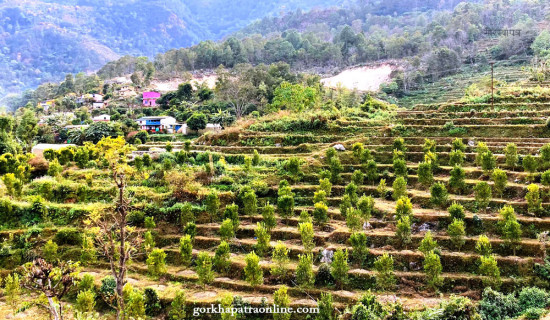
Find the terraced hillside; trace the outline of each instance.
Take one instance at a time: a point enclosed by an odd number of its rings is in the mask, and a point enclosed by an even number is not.
[[[138,171],[127,184],[133,205],[129,220],[145,237],[147,246],[137,248],[140,253],[129,268],[128,281],[134,288],[152,288],[159,294],[161,307],[157,314],[167,313],[178,290],[184,289],[188,308],[216,303],[230,293],[233,303],[260,305],[273,302],[275,292],[285,283],[292,307],[315,307],[323,293],[331,292],[338,313],[345,313],[345,307],[359,301],[369,289],[383,302],[401,302],[406,310],[415,310],[437,305],[454,293],[479,301],[484,287],[492,286],[508,292],[530,285],[543,285],[549,280],[538,274],[547,252],[544,232],[550,228],[549,203],[550,165],[550,130],[547,125],[550,97],[545,89],[533,88],[520,91],[511,87],[500,92],[494,107],[486,103],[454,103],[419,105],[413,109],[392,111],[379,118],[365,113],[332,119],[307,114],[294,119],[283,114],[252,120],[217,134],[206,135],[192,142],[148,143],[138,146],[133,157],[133,167]],[[97,260],[85,258],[89,248],[84,240],[94,235],[84,222],[90,212],[105,210],[118,194],[107,170],[79,168],[68,161],[63,172],[55,178],[46,177],[35,180],[23,189],[20,196],[5,197],[2,203],[5,220],[20,228],[3,231],[2,265],[6,272],[37,256],[44,256],[43,244],[52,238],[62,259],[82,260],[85,274],[93,275],[97,288],[110,273],[108,262],[99,255]],[[153,246],[166,253],[166,268],[159,274],[154,274],[149,258]],[[253,251],[258,254],[263,280],[254,283],[246,272]],[[204,252],[213,259],[215,275],[206,280],[197,262],[205,259]],[[426,261],[435,254],[442,265],[440,271],[429,272]],[[273,268],[282,263],[275,252],[288,251],[285,273]],[[309,253],[312,259],[313,279],[302,277]],[[347,266],[339,273],[335,263],[344,253]],[[381,267],[383,261],[390,262],[390,269]],[[313,234],[306,232],[310,222],[313,227]],[[101,304],[102,311],[109,312],[108,306]],[[226,244],[230,251],[221,254]]]

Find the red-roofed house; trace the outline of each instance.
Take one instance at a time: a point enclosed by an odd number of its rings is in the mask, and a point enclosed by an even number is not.
[[[156,101],[159,97],[160,99],[161,94],[157,92],[143,92],[143,97],[142,102],[143,100],[143,106],[147,106],[152,107],[156,106]]]

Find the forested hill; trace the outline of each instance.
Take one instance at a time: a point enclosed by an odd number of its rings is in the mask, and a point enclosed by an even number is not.
[[[156,54],[170,49],[189,46],[204,40],[217,40],[244,27],[254,20],[289,10],[302,9],[309,9],[316,6],[328,6],[337,5],[342,1],[315,0],[297,1],[298,0],[266,1],[242,0],[237,7],[234,1],[222,0],[116,0],[2,0],[0,4],[0,71],[3,76],[0,80],[0,95],[34,87],[43,82],[61,80],[66,73],[76,73],[82,71],[95,71],[107,62],[126,54],[152,57]]]

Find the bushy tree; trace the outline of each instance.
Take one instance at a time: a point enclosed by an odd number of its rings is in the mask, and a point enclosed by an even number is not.
[[[431,166],[431,164],[426,162],[423,162],[418,164],[418,181],[422,186],[426,187],[430,186],[433,182],[433,174]]]
[[[425,256],[423,266],[425,272],[427,277],[428,286],[435,290],[442,285],[443,281],[441,274],[443,269],[441,264],[440,257],[432,251],[429,251]]]
[[[501,217],[502,238],[505,240],[506,245],[512,248],[514,256],[516,254],[516,250],[519,246],[521,242],[521,237],[522,233],[521,226],[518,221],[515,213],[513,207],[507,205],[502,208],[499,213]]]
[[[182,259],[182,263],[186,266],[190,265],[192,258],[192,247],[193,249],[192,239],[190,235],[184,235],[184,236],[180,238],[180,254]]]
[[[487,151],[483,153],[482,152],[480,160],[481,162],[481,167],[484,173],[484,174],[489,175],[496,166],[496,158],[491,151]]]
[[[353,207],[350,197],[348,194],[344,194],[344,196],[343,196],[339,206],[340,212],[343,217],[346,217],[348,210]]]
[[[465,214],[464,207],[460,204],[456,202],[452,202],[454,203],[450,205],[452,206],[449,206],[448,211],[451,218],[451,219],[455,219],[464,220],[465,218]]]
[[[412,214],[413,210],[413,206],[411,200],[407,197],[403,197],[399,199],[398,199],[396,203],[395,212],[396,219],[400,219],[404,217],[404,216],[408,216]]]
[[[186,318],[186,314],[185,310],[186,304],[186,295],[185,291],[180,289],[176,293],[175,297],[172,301],[171,306],[169,313],[169,319],[172,320],[185,320]]]
[[[277,225],[277,220],[275,216],[275,210],[274,206],[269,204],[269,202],[263,207],[262,212],[262,217],[266,228],[270,231]]]
[[[206,212],[210,215],[211,219],[216,218],[218,218],[218,213],[220,206],[220,201],[218,193],[215,191],[211,191],[207,196],[204,201],[205,209],[206,207]]]
[[[234,238],[235,234],[233,224],[231,220],[229,219],[225,219],[220,226],[220,227],[219,231],[221,240],[223,240],[227,241],[233,238]]]
[[[288,249],[286,245],[282,242],[278,241],[274,248],[272,252],[272,258],[273,264],[271,268],[271,274],[279,278],[285,279],[287,275],[288,271],[288,265],[290,260],[288,256]]]
[[[455,138],[452,142],[452,150],[464,152],[466,151],[466,146],[463,142],[461,138]]]
[[[464,169],[460,166],[455,166],[451,169],[450,173],[449,186],[452,190],[460,194],[466,189],[465,177],[465,173]]]
[[[503,194],[505,190],[507,183],[507,176],[505,171],[497,168],[497,169],[493,170],[492,176],[491,176],[494,183],[494,189],[498,196],[502,197]]]
[[[411,244],[411,232],[412,232],[410,219],[409,216],[404,216],[399,220],[398,219],[397,224],[396,237],[399,241],[402,246],[407,246],[410,242]]]
[[[334,308],[332,295],[330,293],[326,292],[327,293],[321,293],[321,298],[317,302],[319,310],[319,312],[316,317],[315,320],[334,320]]]
[[[448,200],[448,193],[444,184],[442,183],[434,183],[430,189],[430,193],[431,195],[430,200],[434,205],[438,206],[443,207],[447,204]]]
[[[257,239],[257,242],[255,246],[255,251],[261,256],[265,256],[269,250],[270,246],[270,242],[271,236],[263,223],[258,222],[255,231],[255,235]]]
[[[343,167],[338,157],[333,157],[330,161],[330,170],[331,176],[330,176],[332,184],[333,183],[337,183],[341,180],[341,176],[340,175],[343,170]]]
[[[490,256],[492,252],[492,247],[489,238],[485,235],[480,235],[476,243],[475,249],[477,253],[483,256]]]
[[[403,138],[399,137],[400,138],[396,138],[393,142],[393,149],[396,150],[404,152],[406,152],[406,148],[405,143]]]
[[[152,234],[151,231],[146,231],[144,234],[144,240],[143,245],[145,253],[150,253],[156,245]]]
[[[324,190],[319,190],[314,192],[313,202],[316,203],[321,202],[326,203],[327,198],[326,193]]]
[[[364,178],[364,174],[359,170],[355,170],[353,173],[351,178],[352,182],[353,183],[358,186],[360,186],[363,184]]]
[[[314,285],[315,277],[313,271],[313,258],[311,254],[302,254],[298,256],[298,263],[296,271],[296,281],[299,286],[304,287],[310,287]]]
[[[408,176],[408,171],[406,163],[406,161],[402,159],[396,159],[393,161],[393,165],[394,175],[397,177],[402,177],[407,178]]]
[[[331,270],[331,274],[335,281],[337,286],[341,288],[341,287],[347,283],[348,279],[348,272],[349,268],[348,263],[348,252],[346,249],[345,251],[340,248],[334,253],[333,259],[330,270]]]
[[[496,259],[491,255],[489,256],[481,256],[480,259],[479,274],[484,276],[483,283],[486,287],[489,286],[496,288],[500,286],[501,281],[500,276],[500,271],[498,267]]]
[[[366,179],[374,185],[379,176],[378,172],[378,168],[376,162],[373,160],[369,160],[366,164],[364,169],[366,173],[365,174]]]
[[[535,173],[536,173],[539,166],[538,159],[531,155],[527,155],[523,158],[522,162],[522,166],[523,164],[524,171],[529,173],[529,178],[533,180]]]
[[[253,287],[263,284],[263,272],[259,264],[260,258],[256,255],[254,251],[246,255],[245,260],[246,265],[244,269],[245,277],[246,281]]]
[[[314,204],[313,218],[316,224],[321,226],[326,224],[327,223],[329,219],[328,214],[328,209],[327,205],[323,202],[319,202]]]
[[[348,195],[350,200],[353,205],[356,205],[358,198],[357,191],[358,189],[356,185],[352,182],[345,187],[345,194]]]
[[[315,247],[314,240],[314,232],[313,225],[310,223],[299,223],[298,228],[300,233],[302,244],[306,253],[311,253],[314,247]]]
[[[361,265],[366,261],[369,251],[367,244],[367,237],[365,233],[361,232],[355,232],[351,234],[349,241],[353,249],[352,252],[352,256],[355,262]]]
[[[324,191],[327,197],[331,195],[332,185],[332,184],[328,178],[324,178],[319,180],[319,190],[320,190]]]
[[[385,253],[376,259],[374,263],[374,268],[377,272],[376,277],[376,282],[377,286],[381,288],[382,290],[386,290],[390,289],[394,286],[396,281],[394,273],[394,258],[387,253]]]
[[[423,150],[424,153],[430,152],[435,153],[436,151],[437,144],[435,140],[426,138],[424,141]]]
[[[393,195],[392,195],[394,200],[397,200],[403,197],[407,196],[407,184],[406,180],[402,177],[397,177],[394,181],[392,186],[393,188]]]
[[[257,199],[256,195],[254,191],[247,191],[242,198],[243,206],[243,210],[244,214],[249,216],[253,216],[257,214]]]
[[[437,249],[438,251],[438,245],[436,240],[434,240],[431,231],[428,231],[421,242],[419,247],[418,249],[425,255],[429,253],[430,252],[436,252]]]
[[[372,197],[363,195],[359,198],[357,203],[357,207],[360,211],[363,219],[366,221],[370,220],[372,214],[374,209],[374,200]]]
[[[388,190],[385,179],[381,179],[378,186],[376,190],[379,197],[384,198],[388,195]]]
[[[517,152],[517,148],[516,144],[512,143],[508,143],[504,150],[505,158],[505,162],[507,166],[511,168],[515,168],[518,165],[519,161],[519,157]]]
[[[21,283],[21,279],[17,273],[13,273],[6,276],[4,280],[4,290],[3,294],[5,298],[7,305],[11,308],[14,313],[18,310],[18,307],[21,302],[22,290]]]
[[[230,259],[231,253],[229,244],[225,241],[222,241],[216,249],[215,254],[213,261],[213,265],[215,269],[219,272],[224,273],[228,273],[231,265],[231,263]]]
[[[475,163],[479,166],[483,165],[482,164],[482,158],[483,154],[490,151],[486,144],[483,142],[478,142],[476,148],[476,152]]]
[[[528,205],[528,213],[532,214],[537,215],[542,211],[542,205],[541,207],[542,200],[540,194],[540,189],[538,185],[534,184],[530,184],[527,188],[527,193],[525,197],[526,200]]]
[[[482,181],[477,183],[474,188],[474,193],[476,202],[478,206],[481,210],[485,210],[489,204],[491,200],[491,195],[492,193],[490,185],[486,182]]]
[[[346,224],[349,229],[353,232],[361,229],[362,223],[361,215],[360,211],[354,208],[349,208],[346,215]]]
[[[284,285],[283,285],[275,292],[273,297],[274,301],[274,304],[278,306],[280,308],[288,308],[290,304],[290,299],[287,292],[288,288]],[[290,320],[292,314],[290,313],[286,313],[280,312],[282,313],[273,313],[273,320]]]
[[[198,275],[199,281],[203,286],[210,283],[214,280],[214,273],[212,270],[212,260],[210,256],[207,252],[200,252],[197,257],[196,262],[196,271]]]
[[[449,165],[452,166],[462,166],[465,160],[465,156],[463,152],[460,150],[452,150],[449,155]]]
[[[166,258],[166,254],[163,249],[154,248],[148,256],[146,261],[148,272],[152,277],[157,278],[162,275],[166,273],[167,269],[165,260]]]
[[[459,250],[463,246],[465,242],[464,238],[465,234],[465,228],[464,221],[459,219],[453,219],[452,223],[449,225],[447,231],[451,239],[451,241],[455,247]]]
[[[294,199],[293,195],[283,195],[278,198],[277,202],[278,210],[279,214],[281,217],[286,219],[291,217],[294,213]]]

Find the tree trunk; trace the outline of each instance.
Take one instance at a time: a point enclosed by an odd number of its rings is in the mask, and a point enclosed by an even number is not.
[[[52,297],[47,297],[50,309],[50,313],[53,320],[61,320],[60,317],[60,316],[57,310],[55,302],[54,302]]]

